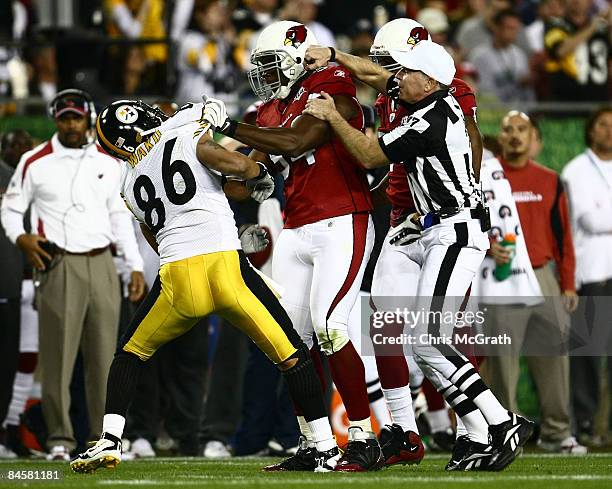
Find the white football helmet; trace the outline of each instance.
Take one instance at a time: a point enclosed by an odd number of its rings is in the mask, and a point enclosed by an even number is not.
[[[303,64],[306,50],[309,46],[318,44],[314,34],[305,25],[291,21],[278,21],[263,29],[258,38],[256,46],[251,55],[251,62],[255,67],[249,71],[247,75],[253,91],[260,99],[266,102],[272,99],[282,99],[288,96],[292,86],[303,74],[305,70]]]
[[[428,31],[419,23],[412,19],[406,18],[397,18],[383,25],[376,34],[374,41],[370,49],[370,58],[382,67],[390,71],[394,72],[400,69],[400,65],[390,56],[389,51],[405,51],[410,49],[419,42],[430,39]]]

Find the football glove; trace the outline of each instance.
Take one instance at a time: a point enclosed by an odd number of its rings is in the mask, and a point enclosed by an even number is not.
[[[260,172],[258,176],[248,180],[246,180],[246,187],[251,193],[251,197],[256,201],[260,203],[267,199],[274,191],[275,185],[273,177],[268,172],[265,166],[261,163],[257,162],[260,168]]]
[[[408,216],[401,224],[393,229],[394,231],[389,240],[390,244],[397,246],[405,246],[419,239],[423,230],[420,220],[420,215],[417,213],[413,213]]]
[[[203,118],[216,128],[216,132],[226,135],[231,136],[235,131],[237,123],[230,118],[227,114],[225,103],[219,99],[207,98],[204,105],[204,111]]]
[[[264,228],[257,224],[248,225],[242,226],[239,234],[242,250],[247,254],[257,253],[266,249],[270,242],[267,232]]]

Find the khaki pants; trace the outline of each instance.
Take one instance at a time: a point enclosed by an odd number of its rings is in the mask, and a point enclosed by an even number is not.
[[[505,346],[511,354],[504,356],[488,356],[481,369],[481,375],[499,401],[510,410],[517,411],[517,385],[519,378],[519,360],[521,347],[525,346],[526,354],[525,359],[536,384],[539,399],[542,421],[540,438],[547,441],[560,441],[571,435],[570,428],[569,401],[569,360],[567,354],[559,355],[551,353],[552,347],[565,341],[569,333],[569,315],[565,312],[559,297],[560,289],[551,264],[534,271],[547,302],[535,306],[513,305],[487,305],[482,308],[486,310],[485,332],[489,335],[506,334],[512,338],[512,345]],[[547,356],[531,356],[528,352],[536,352],[548,351]]]
[[[39,315],[39,364],[42,386],[42,407],[49,434],[47,445],[49,451],[53,446],[62,445],[72,451],[76,445],[69,413],[71,399],[69,389],[79,348],[83,356],[86,398],[92,439],[97,439],[102,427],[105,403],[107,375],[116,349],[120,301],[120,291],[117,273],[110,252],[110,250],[94,257],[67,255],[61,257],[58,264],[42,277],[37,300]]]

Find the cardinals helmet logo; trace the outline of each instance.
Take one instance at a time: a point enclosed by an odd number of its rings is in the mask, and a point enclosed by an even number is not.
[[[406,43],[413,46],[419,42],[425,40],[429,39],[429,34],[427,30],[423,27],[414,27],[410,32],[409,37]]]
[[[298,48],[306,40],[307,34],[307,28],[303,25],[299,25],[291,27],[287,31],[285,37],[284,46],[292,46]]]

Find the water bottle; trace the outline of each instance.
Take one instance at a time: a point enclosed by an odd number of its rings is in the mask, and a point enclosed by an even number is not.
[[[512,265],[512,261],[514,257],[515,253],[516,245],[516,235],[510,233],[505,235],[500,244],[502,246],[507,250],[511,252],[510,255],[510,259],[507,263],[497,264],[493,274],[498,281],[502,281],[506,279],[511,275]]]

